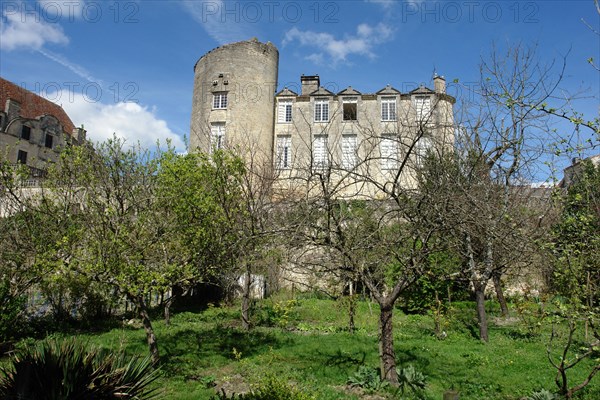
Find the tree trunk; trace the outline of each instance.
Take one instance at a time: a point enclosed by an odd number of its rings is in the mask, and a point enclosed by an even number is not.
[[[396,370],[396,365],[393,338],[393,305],[384,305],[380,304],[380,341],[379,345],[380,349],[381,373],[381,379],[390,382],[393,386],[398,386],[398,378]]]
[[[506,300],[504,296],[501,281],[501,277],[500,273],[493,273],[492,278],[497,298],[498,301],[501,308],[502,317],[507,317],[509,312]]]
[[[160,358],[157,340],[155,335],[144,299],[141,296],[134,300],[137,304],[136,305],[138,308],[141,319],[145,330],[147,341],[153,364],[156,365],[160,362]]]
[[[164,306],[164,314],[165,324],[166,326],[170,326],[170,309],[173,303],[175,297],[174,296],[173,292],[171,292],[171,294],[167,300],[163,302]]]
[[[485,308],[485,285],[480,283],[476,283],[475,286],[476,304],[478,321],[480,336],[480,340],[487,343],[489,339],[488,336],[488,329],[487,318]]]
[[[245,282],[244,280],[243,290],[242,307],[241,311],[242,319],[242,326],[244,330],[250,330],[250,319],[249,315],[250,305],[251,278],[250,268],[246,267]]]
[[[352,294],[349,298],[349,307],[348,311],[349,315],[349,331],[352,335],[355,331],[355,319],[354,319],[356,312],[357,303],[356,299]]]

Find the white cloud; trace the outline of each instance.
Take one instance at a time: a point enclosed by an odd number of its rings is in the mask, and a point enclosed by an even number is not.
[[[16,11],[5,11],[0,21],[0,48],[9,51],[21,48],[39,50],[47,43],[62,44],[66,44],[70,41],[59,25],[45,22],[36,14],[28,14]]]
[[[121,102],[113,104],[107,104],[92,101],[81,94],[63,90],[62,92],[45,94],[47,98],[61,104],[76,126],[84,125],[88,138],[93,141],[103,141],[110,138],[115,134],[119,137],[126,139],[126,143],[133,145],[140,143],[144,148],[154,149],[158,140],[163,146],[168,139],[177,150],[185,150],[185,145],[181,137],[176,134],[168,127],[166,122],[156,116],[155,111],[135,103],[129,103]]]
[[[357,28],[355,35],[348,35],[342,39],[337,39],[332,34],[324,32],[302,31],[295,27],[286,32],[283,44],[286,45],[297,40],[301,46],[308,46],[312,48],[317,48],[321,51],[310,54],[305,58],[314,62],[321,61],[331,61],[334,65],[341,62],[347,62],[350,55],[356,55],[365,56],[369,58],[375,58],[374,47],[391,39],[393,35],[393,29],[385,24],[381,23],[374,26],[366,24],[360,24]],[[324,59],[326,54],[328,60]]]
[[[207,34],[220,44],[225,44],[248,39],[253,36],[252,31],[247,23],[242,11],[243,2],[229,2],[227,3],[223,0],[213,0],[211,1],[185,1],[181,3],[183,8],[196,22],[200,24]]]

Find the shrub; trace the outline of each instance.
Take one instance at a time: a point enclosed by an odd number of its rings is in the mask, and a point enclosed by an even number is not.
[[[381,380],[378,370],[363,365],[359,367],[358,371],[351,376],[349,378],[347,382],[350,386],[355,387],[360,387],[368,391],[377,391],[383,388],[387,385],[387,382]]]
[[[158,376],[157,371],[153,369],[150,358],[126,360],[125,356],[110,354],[106,351],[96,350],[87,351],[83,345],[71,339],[63,341],[45,341],[17,352],[11,359],[11,365],[0,368],[0,397],[7,400],[26,399],[54,400],[75,399],[150,399],[156,396],[149,386]]]
[[[14,336],[21,326],[21,324],[19,320],[24,309],[25,301],[25,296],[11,296],[9,283],[5,282],[0,282],[0,343],[7,340],[14,339]]]
[[[404,395],[406,388],[411,390],[417,397],[422,398],[423,396],[423,392],[426,386],[426,379],[424,374],[414,368],[416,367],[410,364],[408,366],[401,369],[397,369],[400,389]]]

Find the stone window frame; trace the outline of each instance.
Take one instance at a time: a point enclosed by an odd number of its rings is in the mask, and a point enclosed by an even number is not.
[[[358,146],[357,148],[358,139],[356,134],[342,134],[341,142],[342,160],[342,166],[347,170],[354,168],[358,163]]]
[[[417,95],[413,97],[413,103],[415,108],[417,121],[421,122],[429,120],[431,114],[432,96],[428,95]]]
[[[223,149],[225,145],[226,136],[226,126],[225,122],[211,122],[210,141],[210,152],[212,153],[217,150]]]
[[[380,167],[382,171],[393,170],[397,168],[399,144],[397,135],[393,133],[385,133],[381,135],[379,146],[380,150]]]
[[[291,123],[293,116],[293,101],[290,99],[282,99],[278,101],[278,118],[277,123]]]
[[[342,121],[347,122],[353,122],[358,120],[358,96],[350,96],[348,97],[342,97]]]
[[[227,109],[228,105],[228,92],[214,92],[213,94],[213,98],[212,109],[214,110]]]
[[[276,152],[277,168],[280,170],[286,170],[291,168],[291,155],[292,151],[291,144],[291,135],[278,135],[276,143]]]
[[[327,168],[329,164],[328,137],[326,134],[316,134],[313,138],[313,149],[312,153],[313,165],[313,169],[316,171],[321,171]]]
[[[330,109],[329,104],[329,99],[325,98],[318,98],[314,100],[314,122],[322,123],[325,122],[329,122],[329,113]]]
[[[381,120],[385,122],[392,122],[397,121],[397,96],[383,96],[380,101],[381,107]]]

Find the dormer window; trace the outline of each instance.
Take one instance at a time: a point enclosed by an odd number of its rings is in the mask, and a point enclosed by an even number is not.
[[[343,121],[357,121],[357,103],[358,97],[347,97],[343,99]]]
[[[329,118],[329,101],[326,99],[316,99],[314,105],[314,122],[328,122]]]
[[[24,125],[23,124],[21,131],[21,139],[26,140],[30,140],[31,134],[31,127]]]
[[[278,103],[278,123],[288,123],[292,122],[292,100],[279,100]]]
[[[45,139],[45,147],[51,149],[52,149],[53,145],[53,136],[49,134],[46,134]]]
[[[227,102],[228,104],[227,97],[227,92],[218,92],[213,94],[213,109],[227,109]]]
[[[414,96],[414,103],[416,112],[417,120],[422,122],[428,120],[430,116],[431,110],[431,96]]]
[[[382,121],[396,121],[396,97],[382,97],[381,102],[381,117]]]

